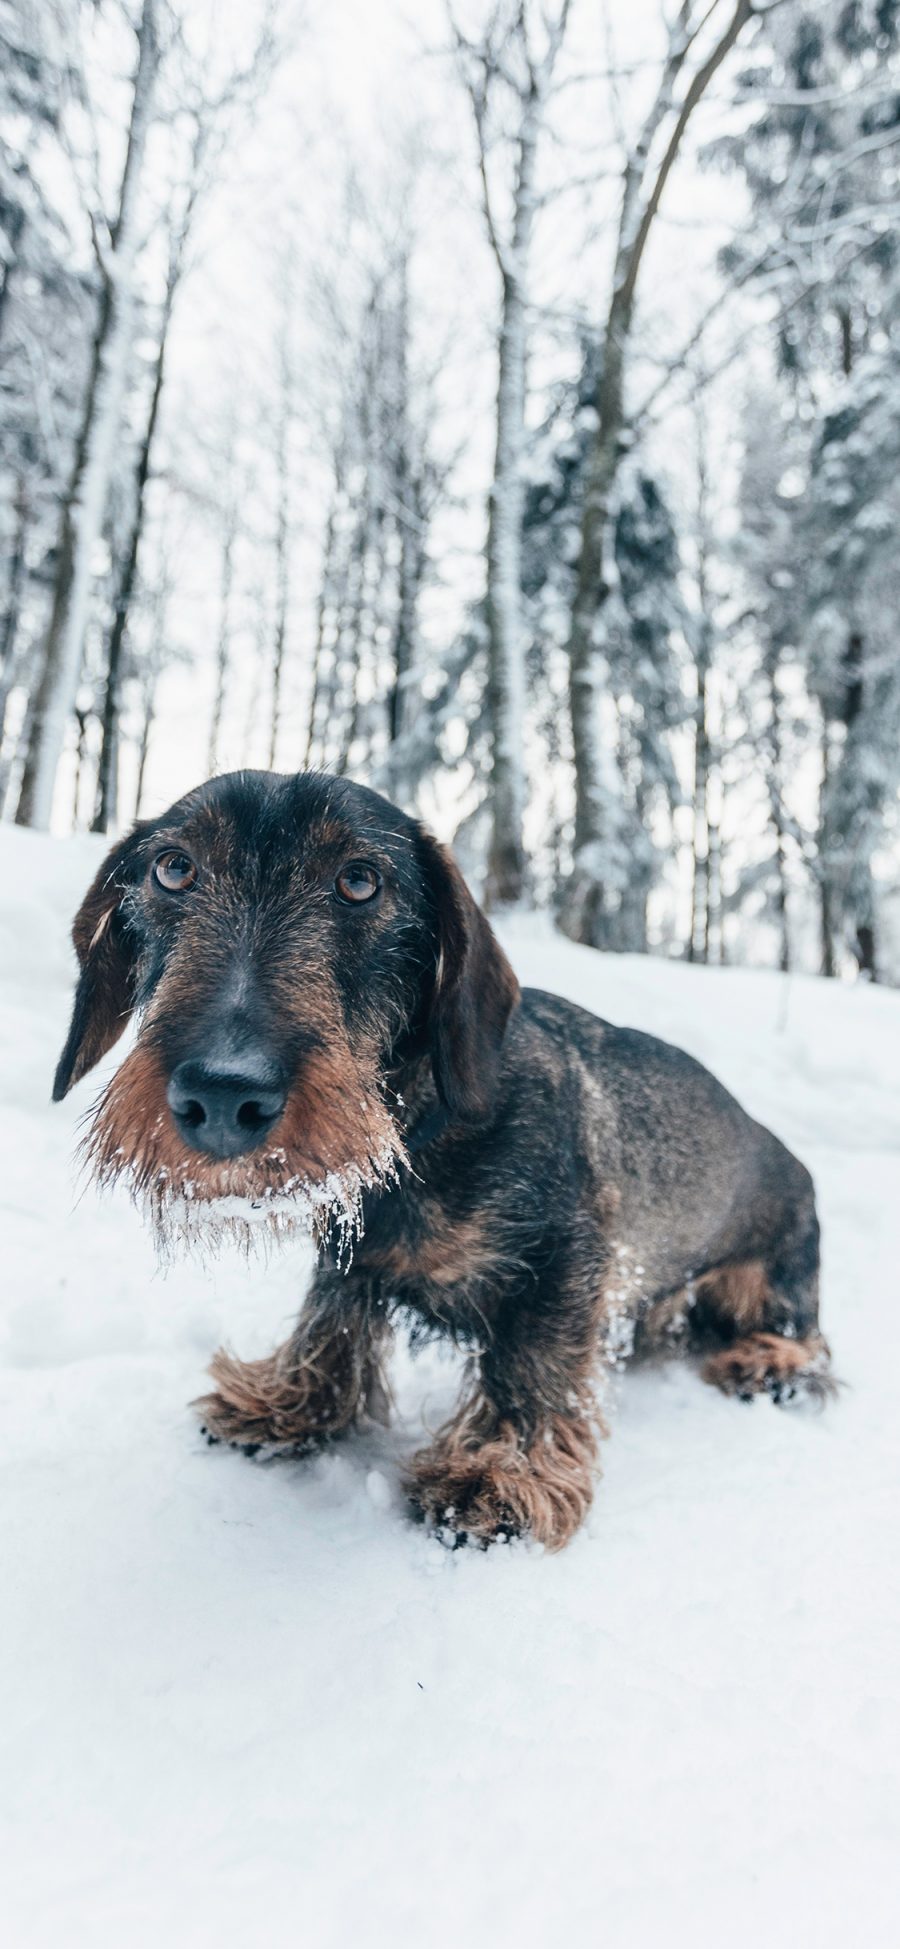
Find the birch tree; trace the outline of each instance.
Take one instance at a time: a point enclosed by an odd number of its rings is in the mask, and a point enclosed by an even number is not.
[[[235,65],[212,89],[195,56],[174,89],[186,130],[173,171],[184,179],[174,182],[161,223],[167,239],[165,275],[156,333],[156,345],[143,433],[139,443],[128,528],[119,571],[108,643],[101,710],[101,736],[93,830],[106,832],[115,821],[117,802],[117,745],[126,635],[139,581],[138,569],[155,445],[158,438],[173,316],[188,263],[189,246],[201,204],[211,188],[227,140],[234,130],[237,112],[253,106],[268,75],[275,47],[270,16],[266,12],[248,61]]]
[[[574,862],[561,906],[560,923],[573,939],[602,946],[607,936],[604,889],[607,849],[621,843],[618,783],[605,748],[600,707],[609,688],[605,609],[616,584],[612,536],[619,471],[628,446],[627,389],[640,273],[666,187],[693,115],[718,71],[754,16],[754,0],[712,0],[712,5],[682,0],[669,27],[667,49],[653,100],[624,162],[611,289],[600,337],[599,373],[595,399],[597,423],[582,520],[576,588],[569,637],[569,699],[575,779]]]
[[[115,215],[108,227],[100,210],[92,210],[92,234],[101,287],[84,408],[70,483],[62,509],[58,539],[58,566],[40,676],[32,700],[31,730],[16,815],[17,823],[45,828],[50,824],[55,779],[79,680],[90,593],[93,557],[102,532],[125,387],[135,305],[135,262],[140,242],[139,203],[160,59],[160,0],[143,0],[137,34],[137,52],[128,131]]]
[[[177,287],[181,277],[186,231],[181,225],[171,236],[166,282],[145,425],[140,444],[134,487],[132,513],[114,601],[113,619],[109,639],[101,709],[101,742],[98,760],[95,813],[91,828],[96,832],[108,832],[117,815],[117,758],[121,683],[126,632],[137,582],[139,556],[150,471],[162,399],[169,332]]]
[[[421,604],[430,573],[430,527],[446,490],[452,460],[437,461],[430,447],[435,372],[433,347],[423,356],[415,339],[410,288],[413,239],[402,216],[385,239],[375,216],[367,266],[360,264],[357,248],[348,290],[340,277],[319,290],[339,354],[331,359],[331,382],[336,391],[325,435],[330,476],[312,654],[306,762],[356,774],[412,807],[421,776],[435,753],[429,700],[423,695]]]
[[[690,922],[687,953],[688,960],[709,963],[712,927],[712,848],[711,777],[714,757],[710,723],[710,693],[716,633],[710,570],[713,540],[710,501],[708,430],[703,406],[699,404],[696,416],[696,441],[695,578],[696,608],[686,635],[694,657],[695,693],[694,697]]]
[[[234,620],[233,614],[234,600],[235,556],[239,527],[239,512],[236,488],[234,484],[221,512],[219,608],[215,656],[215,683],[207,753],[207,771],[211,777],[217,772],[220,754],[219,750],[228,684]]]
[[[273,630],[271,704],[268,756],[269,769],[275,768],[280,725],[284,668],[289,622],[291,585],[290,578],[291,506],[290,443],[295,414],[295,383],[290,349],[291,289],[289,275],[284,266],[280,299],[280,318],[276,353],[278,370],[275,436],[276,511],[274,545],[275,581],[275,606]]]
[[[524,498],[523,462],[526,420],[530,285],[534,233],[538,206],[538,161],[555,69],[568,24],[571,0],[561,0],[553,12],[529,5],[527,0],[498,0],[481,37],[468,38],[451,13],[451,23],[459,65],[473,113],[485,227],[500,281],[494,472],[489,497],[485,600],[491,752],[491,825],[484,899],[489,906],[517,903],[524,895],[526,876],[523,824],[526,802],[524,629],[521,594],[521,539]],[[497,97],[513,108],[513,177],[509,216],[505,217],[497,176]]]

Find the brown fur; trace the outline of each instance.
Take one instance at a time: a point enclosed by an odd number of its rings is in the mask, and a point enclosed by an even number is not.
[[[720,1342],[773,1323],[774,1298],[766,1270],[758,1259],[718,1266],[697,1276],[690,1284],[654,1301],[650,1309],[641,1313],[636,1322],[635,1352],[642,1358],[671,1353],[673,1344],[689,1333],[691,1345]]]
[[[358,1315],[351,1328],[336,1334],[332,1319],[314,1312],[302,1320],[290,1338],[271,1355],[258,1361],[241,1361],[222,1348],[216,1353],[209,1370],[217,1390],[193,1403],[209,1436],[250,1450],[263,1446],[303,1454],[348,1431],[364,1413],[386,1421],[391,1394],[382,1368],[388,1330],[385,1315],[369,1311]]]
[[[454,1418],[439,1433],[434,1442],[414,1456],[407,1469],[407,1486],[414,1510],[444,1534],[485,1543],[527,1532],[552,1552],[564,1547],[584,1519],[592,1501],[601,1421],[596,1411],[545,1417],[526,1446],[512,1422],[498,1418],[494,1407],[476,1388]]]
[[[88,892],[73,929],[80,970],[70,1028],[53,1084],[56,1101],[112,1045],[135,1006],[143,1013],[137,1044],[102,1097],[86,1151],[101,1181],[125,1174],[147,1198],[163,1247],[311,1228],[320,1264],[295,1333],[267,1360],[244,1362],[220,1352],[200,1411],[212,1438],[303,1453],[387,1404],[381,1364],[390,1320],[400,1312],[418,1333],[447,1335],[471,1354],[470,1387],[456,1415],[409,1467],[413,1506],[445,1532],[478,1540],[529,1530],[551,1550],[566,1542],[591,1504],[601,1426],[593,1386],[602,1362],[622,1365],[636,1329],[651,1338],[680,1331],[696,1351],[708,1339],[706,1378],[732,1393],[827,1391],[827,1348],[818,1334],[819,1235],[813,1185],[806,1169],[687,1054],[536,990],[523,991],[453,860],[417,822],[349,780],[245,773],[214,779],[115,846]],[[157,868],[167,848],[185,851],[193,866],[189,888],[168,889]],[[369,867],[370,902],[345,900],[343,872],[354,861]]]
[[[767,1392],[779,1399],[797,1392],[804,1392],[823,1399],[835,1393],[835,1385],[829,1373],[829,1349],[823,1337],[817,1334],[802,1340],[791,1339],[772,1333],[758,1332],[741,1339],[707,1360],[702,1369],[702,1378],[727,1394],[748,1398],[757,1393]]]
[[[694,1281],[694,1293],[716,1320],[726,1325],[729,1331],[748,1333],[759,1327],[771,1312],[772,1300],[771,1286],[765,1269],[758,1259],[713,1268]]]
[[[100,1182],[107,1183],[127,1170],[135,1191],[171,1195],[190,1187],[192,1201],[199,1203],[230,1196],[252,1199],[275,1195],[295,1180],[319,1179],[353,1168],[367,1178],[384,1169],[389,1158],[403,1156],[401,1140],[371,1074],[367,1082],[349,1062],[345,1046],[311,1052],[300,1080],[291,1093],[283,1116],[258,1153],[224,1162],[203,1158],[182,1142],[167,1108],[164,1070],[153,1044],[141,1042],[129,1053],[100,1100],[86,1144],[86,1155]]]
[[[422,1236],[415,1241],[400,1239],[366,1253],[366,1263],[402,1283],[424,1279],[439,1287],[452,1287],[489,1277],[502,1261],[502,1250],[491,1230],[486,1214],[476,1213],[462,1219],[453,1219],[434,1204],[423,1212],[424,1227]]]

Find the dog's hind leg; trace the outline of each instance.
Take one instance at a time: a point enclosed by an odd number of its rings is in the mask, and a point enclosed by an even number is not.
[[[746,1399],[765,1392],[780,1405],[802,1394],[823,1400],[835,1392],[828,1346],[819,1328],[819,1231],[811,1189],[800,1201],[792,1221],[781,1234],[770,1253],[721,1265],[703,1274],[695,1283],[696,1301],[692,1323],[695,1338],[712,1338],[720,1343],[702,1365],[702,1378],[722,1391]]]
[[[312,1452],[353,1426],[364,1413],[386,1421],[390,1396],[382,1368],[390,1329],[384,1310],[372,1302],[367,1290],[356,1290],[346,1277],[326,1271],[317,1274],[291,1337],[264,1360],[242,1361],[220,1348],[209,1367],[217,1389],[192,1404],[210,1441],[224,1441],[252,1455],[261,1449],[298,1454]]]

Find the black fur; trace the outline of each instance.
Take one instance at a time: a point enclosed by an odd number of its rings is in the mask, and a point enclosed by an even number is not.
[[[605,1338],[625,1321],[645,1332],[680,1308],[701,1337],[748,1353],[708,1376],[724,1386],[747,1369],[780,1386],[779,1341],[808,1343],[810,1372],[822,1373],[828,1353],[818,1335],[818,1233],[812,1183],[805,1168],[692,1058],[653,1037],[613,1026],[556,997],[519,988],[500,947],[448,854],[414,821],[365,788],[323,776],[240,773],[208,783],[115,848],[88,895],[74,928],[82,978],[54,1092],[59,1097],[114,1041],[132,1007],[148,1011],[141,1039],[165,1084],[180,1063],[241,1062],[251,1048],[284,1082],[294,1140],[324,1158],[337,1112],[309,1078],[333,1073],[345,1122],[357,1065],[372,1118],[387,1111],[410,1159],[394,1184],[372,1183],[363,1200],[363,1232],[346,1272],[337,1233],[323,1235],[321,1265],[296,1332],[270,1363],[222,1365],[219,1391],[203,1405],[208,1427],[244,1444],[302,1448],[344,1428],[373,1396],[386,1322],[401,1307],[425,1331],[447,1334],[477,1352],[470,1394],[458,1420],[416,1466],[412,1497],[427,1516],[481,1537],[528,1526],[550,1543],[564,1541],[589,1501],[593,1378]],[[200,869],[195,888],[173,896],[154,882],[153,863],[163,849],[183,847]],[[349,860],[372,862],[382,879],[377,898],[356,908],[337,897],[334,879]],[[258,1186],[280,1125],[245,1160]],[[348,1328],[357,1353],[347,1366]]]

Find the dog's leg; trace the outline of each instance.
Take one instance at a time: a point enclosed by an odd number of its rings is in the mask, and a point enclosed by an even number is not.
[[[834,1393],[829,1350],[818,1324],[818,1227],[811,1195],[799,1204],[796,1219],[768,1256],[717,1268],[697,1281],[696,1328],[727,1342],[707,1358],[701,1370],[705,1381],[744,1400],[765,1392],[780,1405],[801,1395],[823,1400]]]
[[[262,1448],[294,1453],[312,1452],[351,1427],[364,1411],[385,1421],[390,1397],[382,1369],[389,1329],[385,1312],[371,1301],[366,1286],[354,1288],[346,1277],[326,1271],[317,1273],[297,1325],[288,1340],[265,1359],[244,1362],[220,1348],[209,1367],[217,1390],[192,1404],[210,1440],[227,1442],[252,1454]]]
[[[829,1347],[820,1334],[799,1341],[773,1333],[759,1332],[743,1337],[706,1360],[701,1370],[703,1379],[723,1392],[747,1401],[758,1393],[767,1393],[779,1406],[801,1396],[823,1401],[833,1396],[836,1390],[830,1368]]]
[[[506,1308],[516,1327],[496,1336],[482,1358],[472,1363],[468,1385],[458,1410],[429,1446],[415,1454],[408,1467],[407,1486],[413,1510],[446,1541],[488,1543],[527,1533],[551,1550],[562,1548],[581,1523],[592,1501],[599,1438],[605,1430],[590,1380],[597,1347],[596,1271],[589,1283],[582,1282],[571,1306],[557,1296],[556,1318],[566,1320],[566,1332],[548,1329],[546,1315],[536,1312],[533,1293],[523,1296],[522,1309]]]

